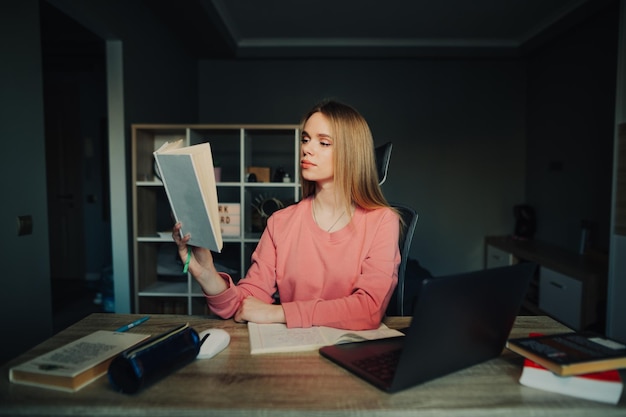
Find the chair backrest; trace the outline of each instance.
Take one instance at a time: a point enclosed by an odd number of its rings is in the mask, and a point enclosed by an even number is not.
[[[398,282],[394,296],[391,301],[388,310],[388,314],[404,316],[406,314],[412,314],[404,309],[405,287],[405,278],[410,249],[413,237],[416,227],[418,219],[418,214],[413,208],[403,204],[397,203],[389,203],[398,213],[402,217],[404,224],[404,228],[399,239],[399,246],[401,257],[401,261],[398,272]],[[396,305],[395,311],[393,311],[393,305],[394,301]]]
[[[389,165],[392,149],[392,142],[388,142],[383,145],[379,146],[375,148],[375,155],[377,170],[378,171],[379,185],[381,185],[385,182]]]
[[[408,310],[406,313],[404,308],[405,286],[405,278],[409,253],[418,218],[417,212],[412,208],[403,204],[395,203],[391,203],[391,206],[395,208],[403,219],[404,227],[403,232],[400,234],[399,245],[401,256],[401,261],[398,272],[398,285],[387,310],[388,314],[404,316],[405,314],[412,314]],[[392,149],[392,142],[388,142],[375,148],[375,157],[379,180],[381,186],[386,180]]]

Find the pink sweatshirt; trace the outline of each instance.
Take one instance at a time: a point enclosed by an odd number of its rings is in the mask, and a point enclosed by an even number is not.
[[[232,317],[238,309],[242,299],[250,295],[268,303],[272,303],[272,297],[277,287],[288,327],[306,327],[321,325],[355,330],[377,328],[383,317],[396,284],[400,255],[398,244],[400,226],[398,216],[391,210],[386,208],[368,211],[357,208],[349,225],[335,232],[328,233],[317,226],[313,218],[311,206],[312,198],[307,198],[272,215],[252,257],[252,264],[245,277],[236,286],[227,274],[221,274],[230,287],[220,294],[206,297],[209,306],[214,313],[224,318]]]

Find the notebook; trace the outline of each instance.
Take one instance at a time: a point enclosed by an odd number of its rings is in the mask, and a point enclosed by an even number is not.
[[[396,392],[468,367],[499,356],[503,349],[537,265],[533,263],[521,263],[515,265],[423,280],[418,291],[410,326],[405,331],[406,335],[387,339],[327,346],[319,349],[321,355],[384,391]]]

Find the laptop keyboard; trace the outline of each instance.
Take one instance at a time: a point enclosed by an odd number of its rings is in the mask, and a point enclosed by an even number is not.
[[[400,348],[376,355],[354,361],[353,364],[360,369],[368,373],[385,382],[390,383],[395,373],[402,349]]]

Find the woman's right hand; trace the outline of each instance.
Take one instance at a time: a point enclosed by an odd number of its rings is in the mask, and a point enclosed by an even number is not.
[[[209,295],[215,295],[225,290],[227,286],[224,280],[218,273],[214,265],[213,259],[211,251],[205,248],[198,247],[187,245],[191,237],[189,233],[181,237],[181,230],[182,224],[179,222],[173,226],[172,236],[177,246],[180,259],[185,264],[189,255],[189,250],[191,250],[191,257],[189,261],[188,270],[200,285],[205,293]]]

